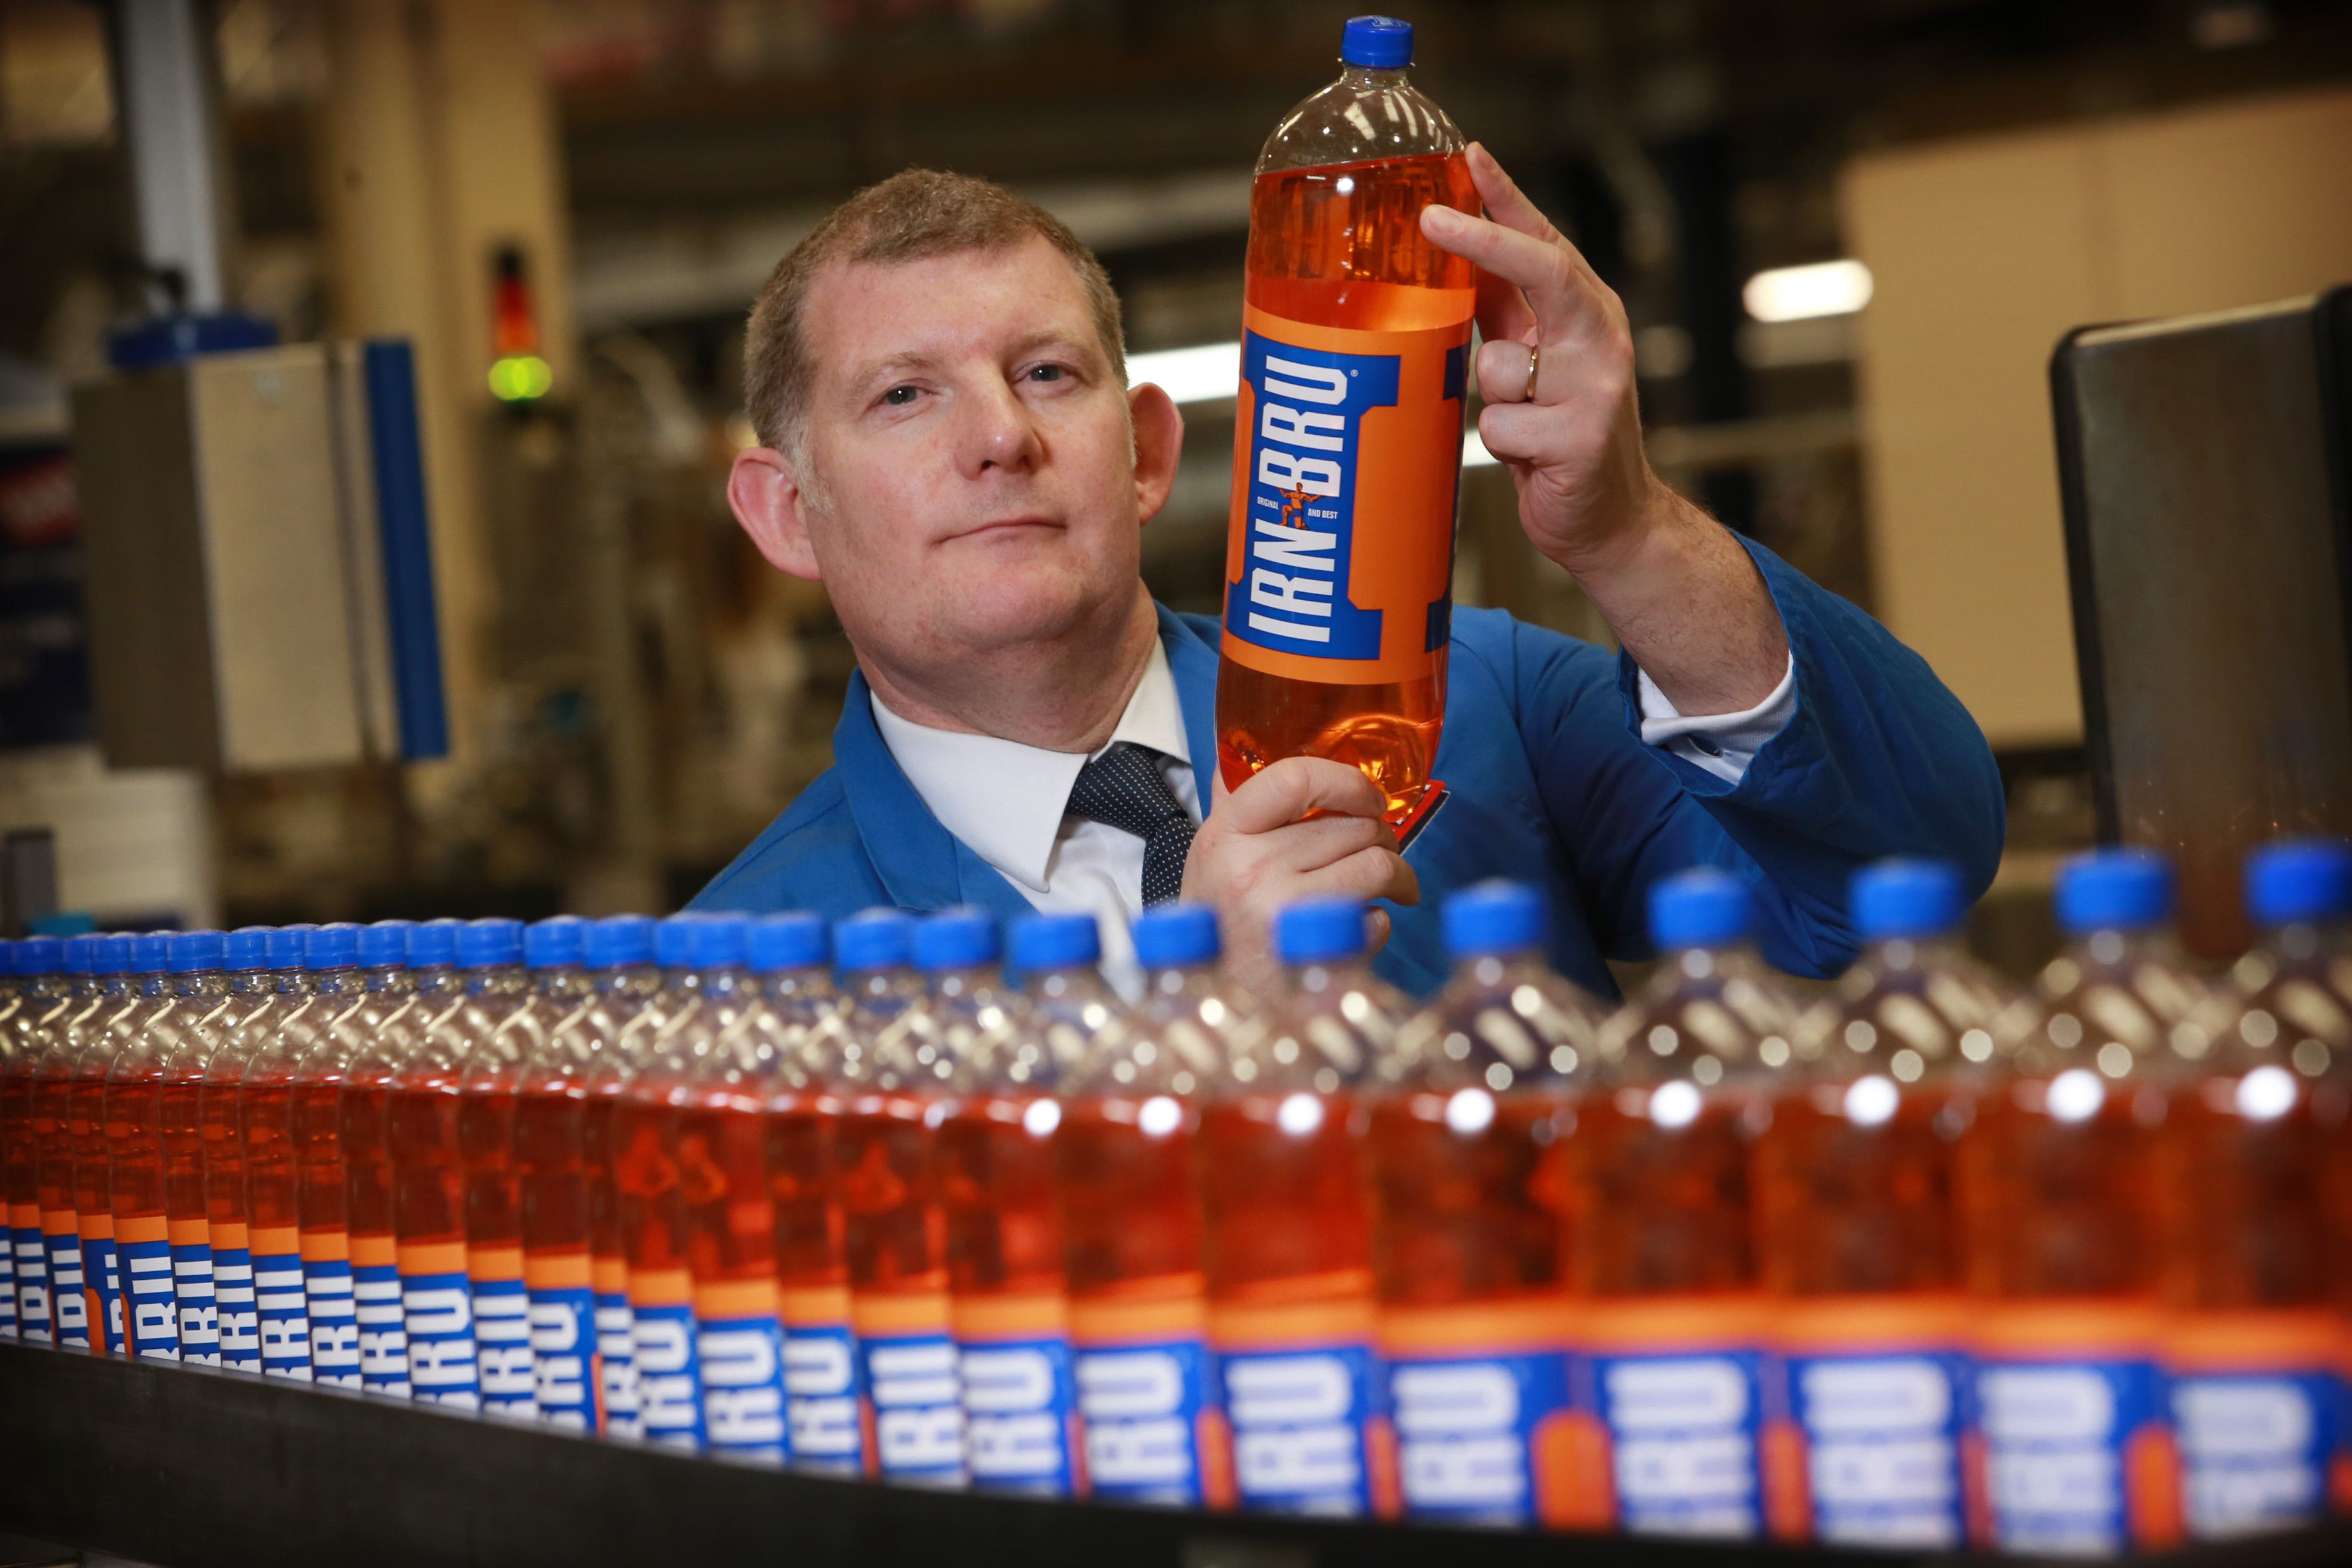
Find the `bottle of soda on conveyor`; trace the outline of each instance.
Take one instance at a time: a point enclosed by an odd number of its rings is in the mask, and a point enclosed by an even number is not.
[[[1408,79],[1413,29],[1394,18],[1361,16],[1345,25],[1340,77],[1286,116],[1260,153],[1253,195],[1216,726],[1222,774],[1230,788],[1278,759],[1305,752],[1357,765],[1387,794],[1391,821],[1402,824],[1426,804],[1444,706],[1453,536],[1475,269],[1423,237],[1418,215],[1433,203],[1475,211],[1463,135]]]

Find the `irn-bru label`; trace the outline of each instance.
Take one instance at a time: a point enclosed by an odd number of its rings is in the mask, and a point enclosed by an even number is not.
[[[5,1205],[0,1205],[0,1341],[15,1342],[18,1339],[19,1310],[15,1259],[16,1248],[14,1234]]]
[[[1764,1522],[1765,1356],[1758,1342],[1762,1312],[1748,1299],[1619,1299],[1583,1304],[1577,1333],[1589,1355],[1594,1408],[1607,1441],[1617,1524],[1635,1533],[1750,1538],[1761,1533]]]
[[[957,1349],[951,1335],[950,1304],[944,1294],[855,1298],[853,1311],[879,1476],[889,1481],[960,1489],[969,1482]]]
[[[1565,1303],[1536,1302],[1384,1310],[1379,1321],[1399,1448],[1399,1474],[1404,1507],[1410,1517],[1463,1523],[1571,1526],[1606,1522],[1604,1445],[1591,1412],[1575,1408],[1571,1354],[1565,1342]]]
[[[866,1473],[867,1451],[862,1411],[864,1394],[848,1291],[843,1288],[785,1289],[779,1293],[784,1337],[784,1366],[791,1458],[795,1468],[813,1473],[855,1478]]]
[[[263,1370],[266,1374],[299,1381],[312,1381],[307,1300],[298,1230],[292,1226],[256,1226],[249,1231],[253,1280],[258,1311]]]
[[[367,1392],[401,1399],[414,1398],[395,1243],[386,1235],[352,1237],[351,1243],[354,1321],[357,1326],[361,1387]]]
[[[162,1216],[120,1220],[114,1245],[121,1290],[121,1308],[128,1352],[144,1360],[180,1361],[183,1354],[169,1225]]]
[[[591,1265],[603,1430],[611,1436],[629,1437],[642,1436],[634,1362],[633,1319],[628,1292],[628,1274],[625,1258],[597,1255]]]
[[[1399,331],[1356,331],[1295,321],[1247,308],[1237,418],[1247,440],[1237,441],[1223,642],[1224,656],[1267,674],[1328,682],[1387,683],[1427,678],[1448,638],[1454,516],[1463,436],[1463,401],[1470,324]]]
[[[782,1328],[772,1280],[703,1283],[696,1288],[698,1357],[707,1447],[710,1453],[781,1466],[789,1458]]]
[[[417,1401],[471,1412],[481,1408],[473,1297],[466,1268],[467,1254],[463,1242],[400,1244],[395,1249],[412,1397]]]
[[[60,1348],[86,1351],[91,1350],[90,1303],[87,1288],[81,1244],[73,1210],[45,1211],[41,1216],[42,1242],[47,1251],[50,1307],[55,1342]]]
[[[952,1310],[971,1485],[977,1490],[1054,1497],[1077,1496],[1086,1490],[1067,1304],[1059,1295],[957,1298]]]
[[[2181,1314],[2168,1326],[2166,1356],[2170,1406],[2179,1459],[2186,1530],[2196,1540],[2220,1540],[2314,1522],[2328,1513],[2332,1473],[2344,1443],[2339,1321],[2325,1311],[2252,1310]]]
[[[118,1252],[111,1213],[79,1217],[87,1319],[93,1327],[93,1348],[110,1357],[124,1357],[127,1347]]]
[[[1962,1468],[1962,1436],[1971,1426],[1969,1362],[1958,1348],[1963,1325],[1962,1306],[1954,1299],[1856,1298],[1780,1304],[1774,1321],[1782,1397],[1797,1439],[1790,1474],[1773,1477],[1776,1533],[1847,1545],[1953,1549],[1964,1544],[1968,1526]]]
[[[541,1421],[557,1429],[587,1436],[599,1430],[597,1384],[601,1369],[590,1258],[583,1253],[544,1255],[525,1255],[524,1265],[535,1401]]]
[[[637,1428],[645,1440],[697,1453],[705,1443],[692,1281],[686,1268],[656,1271],[632,1270],[629,1280],[634,1363],[638,1400]]]
[[[241,1222],[226,1222],[208,1226],[216,1308],[216,1320],[221,1364],[226,1369],[259,1374],[263,1372],[259,1316],[247,1225]]]
[[[167,1226],[182,1360],[190,1364],[217,1366],[221,1364],[219,1327],[209,1226],[203,1219],[169,1220]]]
[[[1990,1543],[2001,1551],[2072,1555],[2115,1555],[2133,1547],[2170,1545],[2178,1537],[2178,1464],[2161,1370],[2157,1360],[2158,1321],[2153,1309],[2132,1301],[1998,1305],[1979,1311],[1970,1325],[1976,1351],[1976,1410]]]
[[[1387,1408],[1387,1378],[1376,1348],[1372,1303],[1360,1300],[1263,1306],[1212,1305],[1210,1332],[1219,1358],[1224,1407],[1232,1426],[1238,1500],[1248,1510],[1336,1517],[1394,1516],[1397,1511],[1395,1436]]]
[[[305,1230],[300,1239],[313,1378],[320,1384],[359,1390],[364,1386],[350,1239],[345,1230]]]
[[[9,1210],[9,1240],[14,1260],[17,1337],[25,1342],[48,1344],[55,1340],[47,1252],[37,1210],[30,1205],[12,1205]]]
[[[1171,1507],[1230,1507],[1235,1499],[1231,1434],[1223,1410],[1217,1359],[1208,1342],[1206,1302],[1196,1289],[1169,1300],[1072,1302],[1074,1366],[1088,1483],[1092,1495],[1104,1500]]]
[[[520,1248],[468,1248],[467,1262],[477,1352],[477,1373],[483,1411],[529,1419],[537,1418],[527,1287],[524,1279]]]

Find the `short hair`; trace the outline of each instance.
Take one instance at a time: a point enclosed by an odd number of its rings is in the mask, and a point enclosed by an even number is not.
[[[815,369],[801,319],[806,293],[822,268],[834,262],[893,264],[963,252],[1008,249],[1034,237],[1044,238],[1068,260],[1080,281],[1097,335],[1119,382],[1126,379],[1121,305],[1102,265],[1068,226],[1040,206],[991,181],[948,172],[912,168],[860,191],[826,216],[777,266],[753,304],[747,328],[743,368],[747,413],[761,442],[800,458],[809,394]]]

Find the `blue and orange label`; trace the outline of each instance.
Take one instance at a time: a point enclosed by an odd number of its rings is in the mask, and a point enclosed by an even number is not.
[[[1999,1550],[2068,1555],[2105,1555],[2174,1544],[2179,1538],[2179,1465],[2158,1355],[2160,1320],[2153,1304],[2126,1300],[2058,1300],[1980,1306],[1969,1327],[1977,1367],[1974,1411],[1979,1428],[1968,1459],[1981,1466],[1985,1532]]]
[[[1395,1434],[1388,1411],[1386,1374],[1377,1350],[1373,1304],[1368,1296],[1261,1305],[1211,1304],[1211,1340],[1218,1353],[1223,1406],[1231,1423],[1238,1502],[1248,1510],[1339,1517],[1394,1517],[1400,1510]]]
[[[1381,332],[1326,327],[1285,319],[1246,307],[1222,646],[1224,656],[1265,674],[1327,682],[1390,683],[1430,677],[1448,637],[1454,512],[1459,475],[1469,321],[1449,327]]]
[[[127,1344],[113,1216],[109,1213],[78,1215],[77,1225],[80,1244],[87,1321],[95,1327],[91,1333],[92,1348],[110,1357],[124,1357]]]
[[[1958,1299],[1945,1296],[1856,1297],[1780,1302],[1773,1322],[1778,1360],[1774,1405],[1787,1415],[1794,1443],[1784,1465],[1768,1467],[1774,1534],[1843,1545],[1958,1550],[1969,1535],[1962,1462],[1963,1436],[1972,1427],[1969,1363],[1960,1350],[1965,1309]]]
[[[55,1339],[47,1253],[37,1209],[32,1205],[12,1205],[8,1210],[10,1247],[13,1252],[17,1336],[25,1342],[48,1344]]]
[[[774,1284],[769,1280],[700,1283],[695,1290],[705,1436],[709,1452],[781,1467],[789,1458],[782,1329]]]
[[[785,1384],[792,1462],[797,1469],[814,1473],[854,1478],[866,1474],[869,1447],[866,1437],[860,1360],[851,1320],[851,1302],[845,1287],[786,1288],[780,1291],[780,1312],[783,1325]]]
[[[18,1339],[19,1308],[16,1270],[16,1242],[5,1205],[0,1205],[0,1340],[15,1342]]]
[[[241,1221],[208,1225],[216,1307],[216,1321],[221,1364],[227,1369],[257,1373],[263,1373],[260,1326],[247,1226]]]
[[[204,1219],[179,1219],[167,1221],[167,1237],[172,1264],[181,1357],[185,1363],[213,1366],[221,1365],[219,1327],[209,1226]]]
[[[2328,1514],[2334,1473],[2345,1450],[2344,1385],[2338,1368],[2343,1333],[2342,1321],[2323,1309],[2177,1313],[2167,1325],[2166,1353],[2169,1403],[2179,1458],[2185,1528],[2194,1540],[2221,1540],[2315,1522]]]
[[[481,1407],[473,1296],[467,1271],[467,1248],[461,1241],[399,1244],[395,1249],[409,1379],[415,1401],[476,1412]]]
[[[598,1387],[601,1370],[590,1258],[585,1253],[525,1254],[524,1275],[528,1296],[530,1341],[534,1379],[534,1399],[541,1420],[554,1428],[591,1436],[601,1430]]]
[[[366,1392],[401,1399],[414,1398],[395,1244],[388,1235],[351,1237],[353,1311],[357,1330],[361,1386]]]
[[[1761,1535],[1765,1521],[1764,1451],[1768,1435],[1761,1305],[1748,1297],[1613,1298],[1580,1303],[1573,1332],[1589,1359],[1591,1405],[1605,1443],[1616,1525],[1631,1532],[1744,1539]]]
[[[1067,1302],[1058,1294],[957,1298],[951,1304],[971,1483],[976,1490],[1051,1497],[1082,1496],[1086,1489]]]
[[[943,1292],[855,1297],[852,1308],[877,1471],[883,1479],[934,1487],[962,1488],[969,1480],[957,1349],[952,1336],[950,1303]]]
[[[86,1285],[82,1247],[74,1210],[44,1211],[41,1215],[42,1243],[47,1252],[50,1312],[55,1343],[61,1348],[86,1351],[91,1350],[90,1300]]]
[[[600,1254],[591,1258],[591,1282],[594,1303],[595,1342],[599,1363],[600,1429],[612,1436],[632,1437],[642,1436],[634,1363],[633,1319],[628,1292],[628,1272],[625,1258]]]
[[[364,1387],[350,1239],[347,1231],[339,1228],[305,1230],[300,1237],[313,1378],[320,1384],[354,1389]]]
[[[634,1365],[638,1400],[637,1430],[646,1441],[698,1453],[705,1443],[692,1280],[686,1268],[661,1270],[631,1270],[629,1281]]]
[[[1604,1442],[1592,1412],[1576,1407],[1573,1356],[1567,1343],[1568,1303],[1541,1300],[1383,1310],[1379,1322],[1399,1447],[1399,1473],[1404,1509],[1410,1517],[1451,1522],[1566,1528],[1596,1526],[1608,1519]]]
[[[1232,1436],[1223,1406],[1217,1358],[1209,1344],[1207,1305],[1197,1280],[1165,1300],[1073,1301],[1070,1308],[1074,1369],[1091,1495],[1105,1500],[1154,1506],[1227,1508],[1235,1500]]]
[[[299,1381],[312,1380],[307,1299],[298,1229],[293,1226],[255,1226],[249,1231],[252,1275],[259,1320],[262,1365],[265,1374]]]
[[[127,1352],[142,1359],[180,1361],[183,1353],[169,1225],[162,1216],[128,1218],[118,1222],[114,1247],[121,1290],[121,1310]]]
[[[537,1418],[528,1297],[520,1247],[469,1247],[467,1254],[477,1352],[477,1372],[483,1411],[528,1419]]]

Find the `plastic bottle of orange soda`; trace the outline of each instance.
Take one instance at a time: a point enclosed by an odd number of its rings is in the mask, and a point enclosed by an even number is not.
[[[1601,1080],[1584,1100],[1570,1148],[1580,1292],[1579,1333],[1592,1373],[1594,1408],[1609,1446],[1616,1524],[1638,1533],[1755,1537],[1765,1528],[1765,1446],[1788,1441],[1766,1404],[1767,1335],[1752,1223],[1752,1147],[1771,1122],[1771,1101],[1795,1060],[1793,1005],[1748,949],[1752,911],[1747,886],[1722,871],[1700,868],[1662,881],[1650,891],[1649,928],[1664,960],[1646,989],[1603,1028]]]
[[[2162,1253],[2153,1154],[2166,1117],[2170,1047],[2176,1031],[2195,1029],[2202,988],[2179,964],[2168,932],[2174,887],[2169,864],[2146,851],[2105,850],[2074,858],[2060,868],[2056,910],[2069,945],[2042,973],[2038,1025],[2020,1045],[2007,1082],[1982,1100],[1960,1150],[1962,1214],[1977,1385],[1970,1463],[1982,1465],[1983,1542],[2008,1551],[2092,1555],[2168,1544],[2179,1539],[2178,1468],[2160,1365],[2159,1262]]]
[[[2330,1489],[2352,1481],[2345,1453],[2342,1302],[2352,1283],[2352,1219],[2331,1189],[2329,1163],[2343,1164],[2352,1111],[2352,1008],[2326,972],[2347,956],[2327,931],[2352,913],[2352,848],[2315,839],[2265,846],[2248,858],[2247,910],[2266,939],[2240,968],[2246,987],[2231,994],[2216,1042],[2189,1030],[2175,1043],[2190,1047],[2156,1149],[2162,1222],[2167,1381],[2181,1468],[2183,1522],[2190,1538],[2213,1541],[2311,1522],[2328,1512]]]
[[[1272,936],[1290,982],[1266,1029],[1238,1043],[1206,1098],[1195,1158],[1203,1205],[1211,1332],[1234,1436],[1239,1502],[1250,1511],[1392,1517],[1400,1510],[1395,1436],[1378,1345],[1370,1212],[1365,1183],[1366,1091],[1412,1005],[1368,971],[1364,904],[1330,897],[1295,903],[1276,916]]]
[[[1842,1544],[1958,1549],[1969,1522],[1962,1459],[1969,1387],[1954,1174],[1957,1143],[2026,1024],[2023,1000],[1968,956],[1958,942],[1967,906],[1959,871],[1946,862],[1892,860],[1864,868],[1852,881],[1852,921],[1866,950],[1845,979],[1821,1039],[1778,1102],[1756,1154],[1761,1275],[1773,1301],[1780,1398],[1803,1447],[1803,1462],[1775,1477],[1775,1533]]]
[[[1257,162],[1253,197],[1216,725],[1222,774],[1230,788],[1273,762],[1303,752],[1356,764],[1386,793],[1392,822],[1412,816],[1430,787],[1444,709],[1453,535],[1475,285],[1474,268],[1423,238],[1418,215],[1432,203],[1475,210],[1461,132],[1407,80],[1413,29],[1394,18],[1362,16],[1346,24],[1340,78],[1295,109],[1271,134]]]
[[[1596,1067],[1600,1004],[1542,963],[1547,913],[1540,894],[1526,885],[1496,880],[1449,898],[1443,923],[1455,973],[1435,1001],[1405,1027],[1370,1108],[1370,1136],[1381,1348],[1388,1365],[1405,1510],[1412,1517],[1467,1523],[1595,1527],[1608,1518],[1600,1444],[1589,1412],[1576,1409],[1571,1348],[1574,1237],[1565,1159],[1580,1095]]]
[[[1219,978],[1220,935],[1213,910],[1176,903],[1144,911],[1131,928],[1137,957],[1148,975],[1142,997],[1095,1037],[1086,1056],[1063,1081],[1064,1116],[1055,1141],[1076,1381],[1091,1493],[1103,1500],[1181,1507],[1230,1508],[1234,1499],[1232,1445],[1208,1325],[1201,1205],[1193,1175],[1202,1095],[1258,1024],[1252,1004]]]

